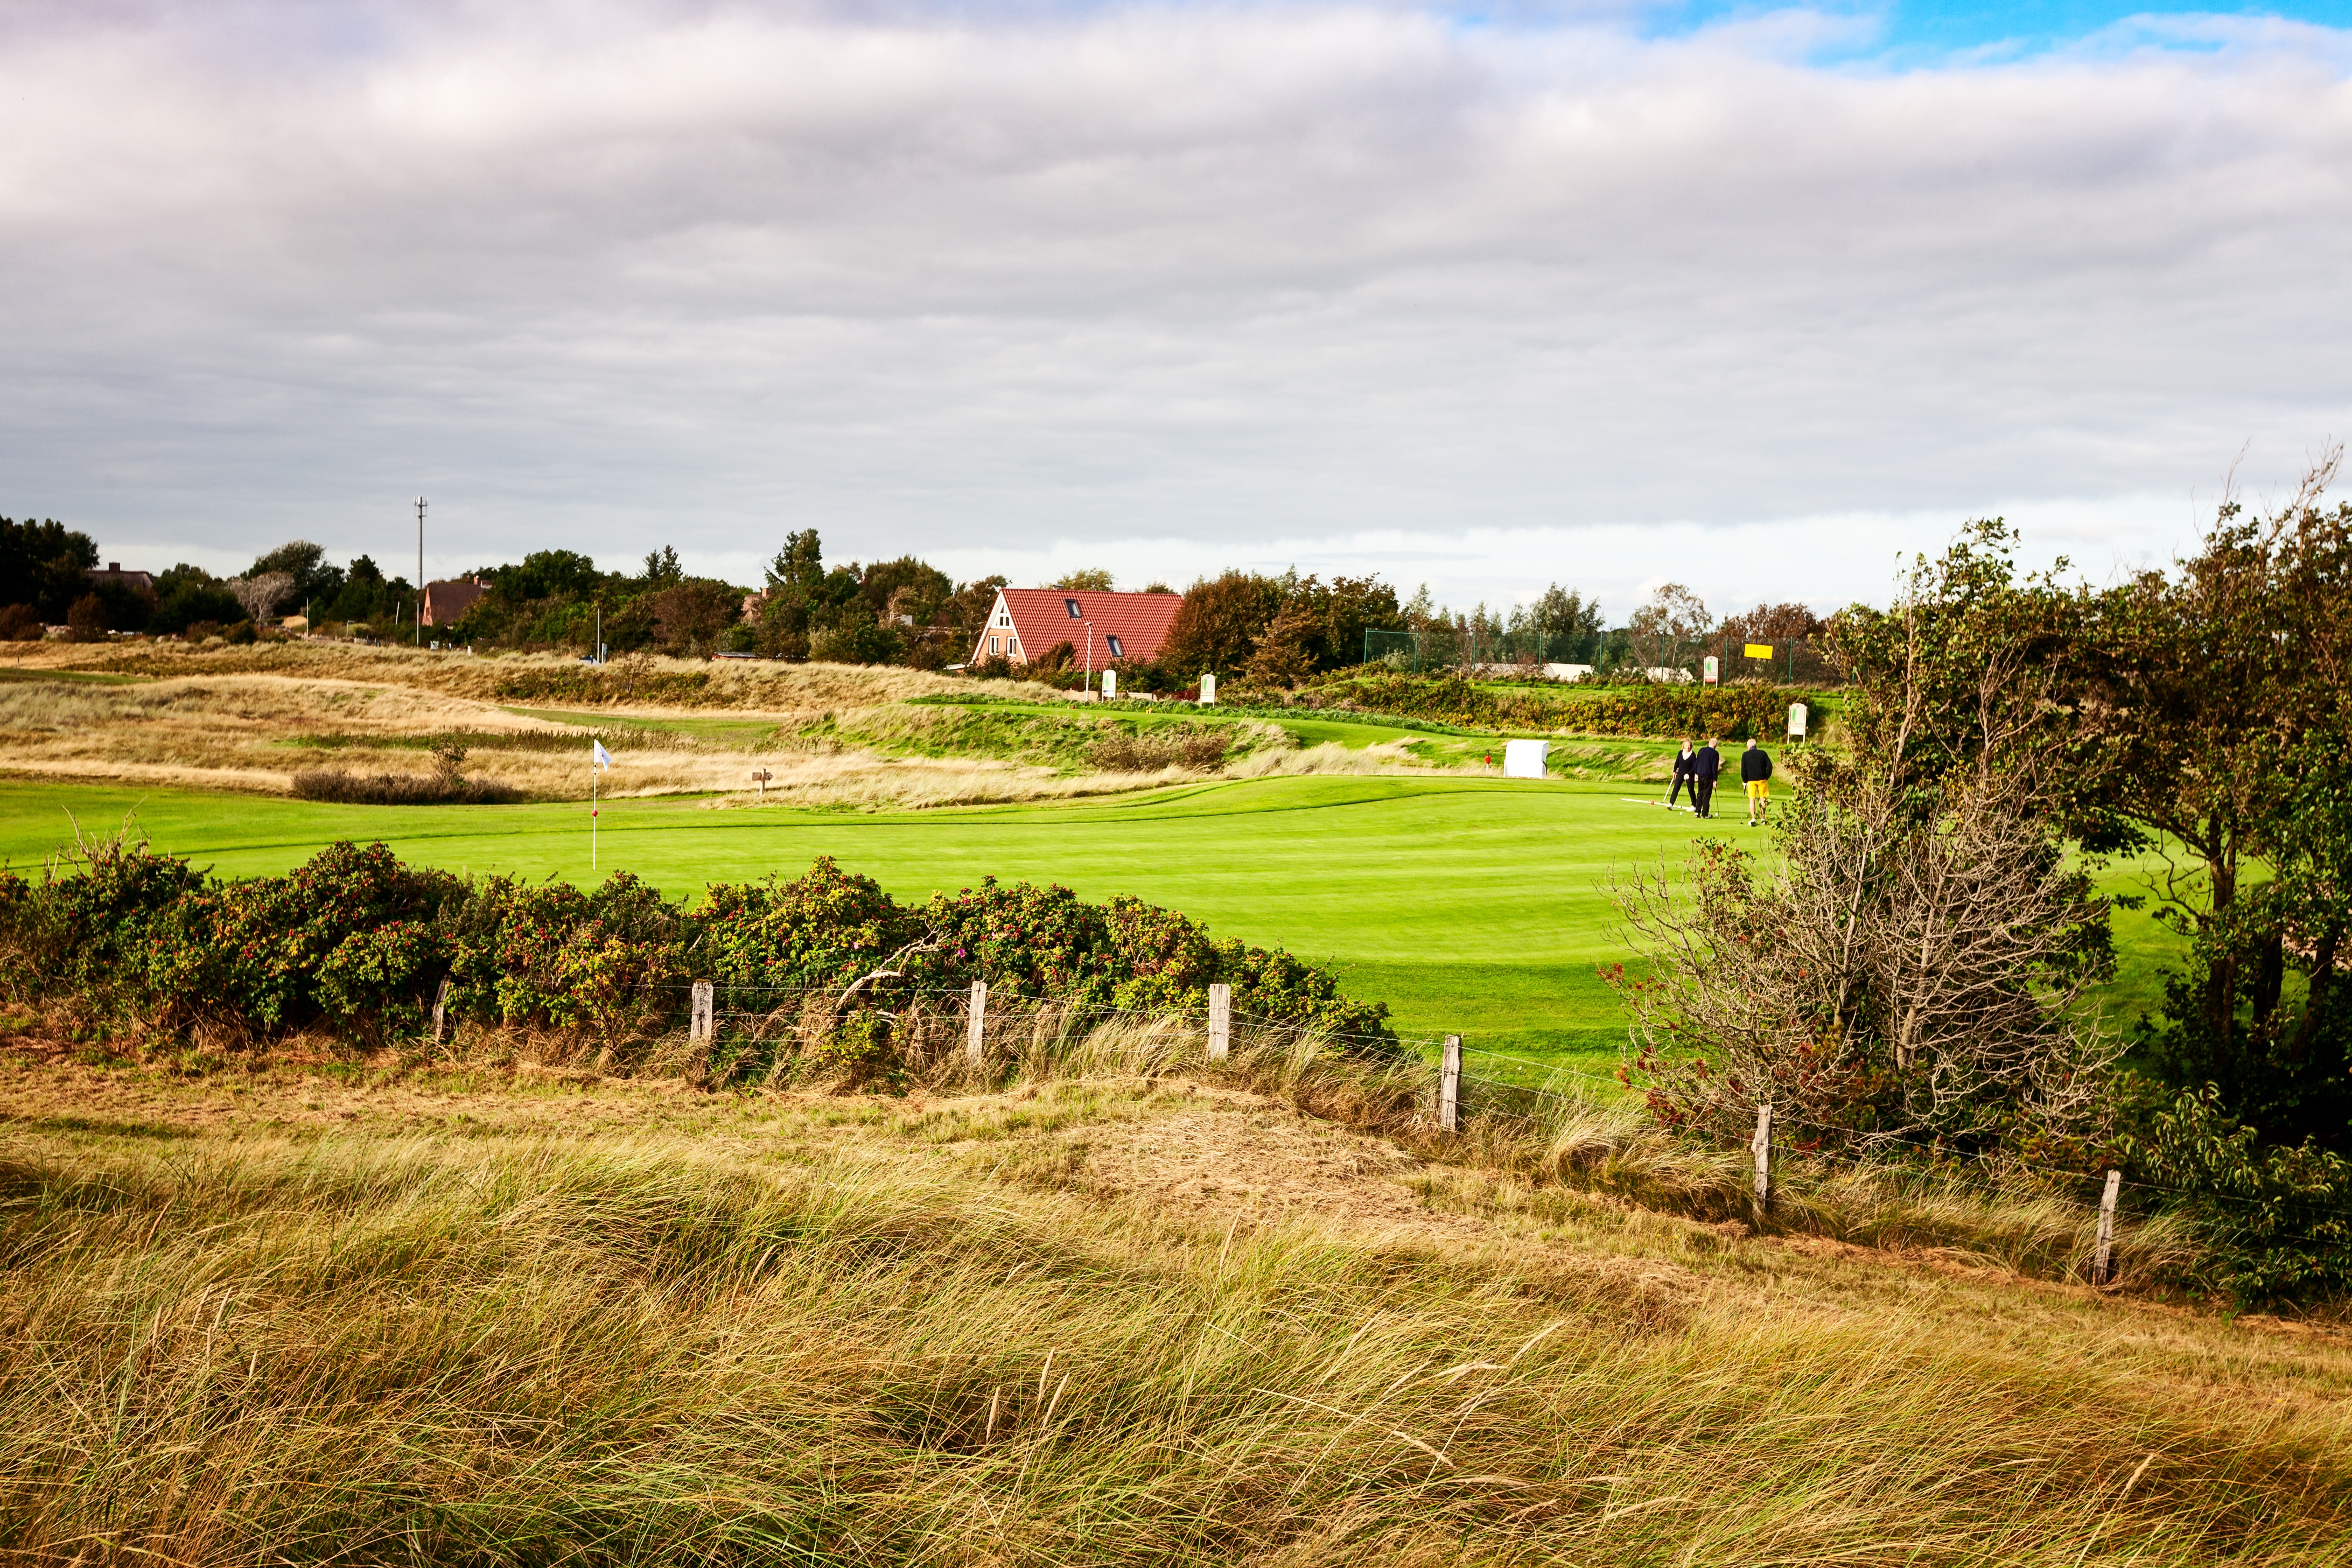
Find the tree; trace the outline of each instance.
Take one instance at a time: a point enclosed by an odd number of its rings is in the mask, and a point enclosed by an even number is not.
[[[1826,624],[1805,604],[1786,602],[1775,605],[1759,603],[1753,610],[1727,617],[1719,629],[1726,639],[1735,643],[1780,644],[1821,637]]]
[[[1311,574],[1294,584],[1285,603],[1300,606],[1299,643],[1316,670],[1348,668],[1363,661],[1367,630],[1402,630],[1403,622],[1393,588],[1375,575],[1359,577],[1335,576],[1328,586]]]
[[[2283,508],[2258,517],[2227,496],[2200,551],[2170,573],[2144,573],[2099,597],[2093,619],[2082,700],[2083,770],[2095,798],[2157,853],[2186,852],[2157,883],[2159,917],[2192,939],[2188,968],[2168,989],[2164,1020],[2147,1031],[2150,1058],[2179,1086],[2216,1085],[2225,1111],[2251,1122],[2267,1138],[2347,1144],[2352,1100],[2344,1084],[2348,1019],[2336,977],[2343,950],[2335,910],[2344,904],[2346,799],[2335,786],[2352,732],[2352,505],[2326,501],[2342,455],[2329,448]]]
[[[323,546],[299,539],[289,542],[257,558],[247,577],[258,577],[281,573],[292,579],[289,598],[311,604],[320,609],[341,592],[346,575],[342,570],[327,562]]]
[[[69,605],[67,622],[68,640],[82,643],[104,641],[109,634],[105,605],[97,594],[89,592]]]
[[[1508,628],[1516,652],[1522,644],[1533,662],[1597,663],[1603,622],[1599,602],[1554,583],[1532,603],[1515,611]]]
[[[591,557],[568,550],[558,549],[529,552],[519,564],[502,566],[482,573],[490,582],[491,594],[510,606],[551,599],[585,600],[605,585]]]
[[[1284,598],[1281,580],[1232,570],[1214,579],[1199,579],[1185,595],[1160,650],[1160,664],[1187,680],[1205,672],[1228,677],[1244,668],[1254,654],[1257,639],[1273,620]]]
[[[0,603],[30,605],[40,619],[51,625],[64,621],[70,605],[89,590],[85,573],[99,564],[99,551],[91,537],[52,520],[16,521],[0,517]]]
[[[1809,1138],[1859,1144],[1932,1138],[1971,1152],[2082,1137],[2097,1130],[2101,1078],[2118,1048],[2080,1010],[2084,992],[2113,971],[2107,912],[2044,802],[2055,776],[2072,764],[2070,735],[2050,719],[2056,677],[2023,641],[1980,644],[1984,556],[1964,542],[1941,562],[1916,563],[1898,605],[1869,626],[1882,657],[1842,740],[1799,759],[1800,788],[1777,826],[1783,864],[1768,868],[1720,840],[1701,848],[1685,896],[1658,878],[1636,879],[1620,897],[1651,965],[1651,978],[1626,987],[1647,1047],[1638,1073],[1663,1119],[1742,1132],[1763,1100]]]
[[[916,557],[909,555],[866,568],[859,577],[859,597],[877,620],[913,626],[929,626],[943,614],[956,589],[952,579]]]
[[[640,582],[648,590],[657,590],[675,586],[685,581],[686,574],[674,547],[666,545],[656,551],[648,552],[645,558]]]
[[[1678,668],[1713,627],[1713,620],[1704,603],[1685,585],[1671,583],[1655,589],[1648,602],[1636,610],[1627,623],[1635,656],[1645,668]]]
[[[155,576],[156,599],[147,629],[162,634],[177,635],[204,623],[232,624],[246,616],[241,604],[226,586],[204,569],[181,562]]]
[[[772,558],[766,570],[767,587],[772,591],[779,587],[796,588],[813,594],[823,577],[821,542],[817,531],[813,529],[788,533],[785,546]]]
[[[1285,601],[1255,642],[1245,675],[1252,683],[1292,689],[1312,673],[1316,664],[1307,640],[1317,628],[1317,621],[1307,597],[1296,595]]]
[[[1109,571],[1102,569],[1081,569],[1066,573],[1047,586],[1067,591],[1112,592],[1114,587],[1113,574]]]
[[[228,580],[225,586],[248,618],[259,625],[271,616],[292,591],[294,580],[289,573],[278,572]]]

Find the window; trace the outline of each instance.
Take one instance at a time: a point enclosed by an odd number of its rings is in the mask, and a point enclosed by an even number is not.
[[[1017,637],[1007,638],[1008,646],[1007,650],[1010,657],[1016,658],[1022,657]]]
[[[1120,637],[1115,634],[1109,634],[1106,639],[1108,651],[1113,658],[1124,658],[1124,649]]]
[[[1008,611],[1001,612],[997,616],[996,625],[1000,627],[1009,627],[1012,624],[1012,619]]]
[[[1066,598],[1065,606],[1070,619],[1082,619],[1083,616],[1080,602],[1074,598]]]
[[[998,654],[1001,650],[1001,639],[996,636],[992,635],[988,640],[989,650],[992,655]]]

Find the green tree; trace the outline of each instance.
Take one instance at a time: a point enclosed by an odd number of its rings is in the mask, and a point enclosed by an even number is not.
[[[2331,450],[2284,507],[2260,517],[2226,500],[2199,552],[2170,573],[2144,573],[2100,596],[2080,708],[2084,740],[2083,775],[2096,787],[2095,802],[2153,846],[2188,858],[2158,880],[2158,915],[2193,939],[2188,968],[2169,990],[2164,1021],[2149,1031],[2150,1053],[2177,1085],[2217,1084],[2223,1110],[2277,1140],[2312,1137],[2345,1148],[2352,1099],[2344,1087],[2347,1019],[2337,974],[2346,882],[2347,796],[2337,786],[2352,722],[2352,505],[2326,500],[2341,453]]]
[[[90,590],[84,573],[99,564],[98,547],[89,534],[70,529],[53,520],[16,521],[0,517],[0,605],[28,605],[44,623],[63,623],[71,605]]]
[[[1114,579],[1111,572],[1102,569],[1081,569],[1066,573],[1047,586],[1066,591],[1103,592],[1114,592]]]
[[[1160,652],[1160,664],[1184,680],[1204,673],[1231,676],[1247,668],[1258,639],[1274,619],[1285,598],[1282,580],[1234,570],[1214,579],[1199,579],[1185,595]]]
[[[257,558],[246,575],[251,579],[275,573],[283,573],[293,580],[291,600],[297,604],[309,603],[320,611],[341,592],[345,578],[343,570],[328,562],[322,546],[299,539],[289,542]]]

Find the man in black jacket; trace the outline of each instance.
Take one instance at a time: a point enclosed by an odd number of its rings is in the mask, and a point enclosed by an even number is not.
[[[1703,818],[1711,817],[1711,803],[1714,787],[1721,768],[1721,760],[1714,738],[1710,737],[1706,744],[1696,752],[1690,762],[1695,814]]]
[[[1750,739],[1743,754],[1741,770],[1748,810],[1748,826],[1760,826],[1769,805],[1769,783],[1772,769],[1770,759],[1756,740]]]

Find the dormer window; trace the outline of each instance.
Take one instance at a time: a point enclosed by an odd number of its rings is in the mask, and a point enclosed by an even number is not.
[[[1075,620],[1082,618],[1082,611],[1080,602],[1074,598],[1065,598],[1065,604],[1068,617]]]
[[[1123,646],[1120,637],[1115,634],[1109,634],[1106,637],[1108,652],[1113,658],[1125,658]]]

